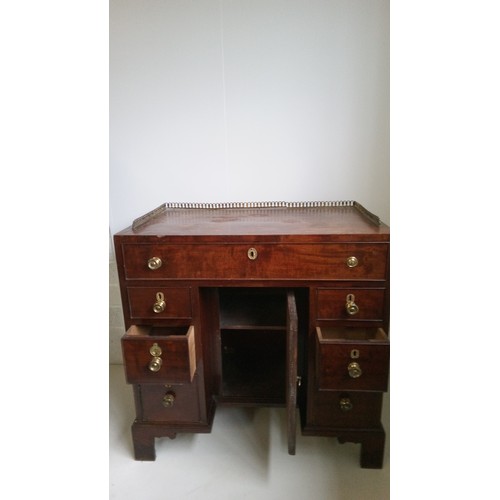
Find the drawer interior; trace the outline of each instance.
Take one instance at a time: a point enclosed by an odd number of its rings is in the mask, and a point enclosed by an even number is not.
[[[382,342],[386,343],[388,339],[387,335],[382,328],[364,328],[342,327],[317,327],[316,330],[318,339],[321,343],[326,342],[326,343],[338,341],[345,342],[353,341],[358,342],[360,341],[365,342],[374,342],[372,343]]]
[[[190,331],[185,327],[156,326],[150,326],[132,325],[127,332],[127,336],[132,337],[153,337],[157,336],[164,337],[174,336],[175,337],[179,336],[186,337],[190,335]]]

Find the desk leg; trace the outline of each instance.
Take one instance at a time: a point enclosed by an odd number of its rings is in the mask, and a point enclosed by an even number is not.
[[[134,448],[135,459],[143,461],[153,461],[156,459],[155,446],[155,438],[151,430],[142,426],[135,421],[132,426],[132,436]]]
[[[132,435],[135,459],[142,461],[155,461],[156,457],[155,446],[155,437],[166,437],[173,439],[176,437],[177,433],[163,427],[153,425],[136,421],[132,424]]]
[[[381,430],[372,432],[369,436],[365,437],[361,442],[361,468],[368,468],[381,469],[383,466],[385,442],[385,433],[383,429]]]
[[[338,435],[338,439],[339,443],[352,442],[361,444],[360,464],[361,468],[379,469],[383,468],[385,441],[385,432],[383,428],[378,429],[357,431],[351,431]]]

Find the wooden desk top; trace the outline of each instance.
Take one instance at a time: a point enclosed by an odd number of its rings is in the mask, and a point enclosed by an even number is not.
[[[135,236],[140,238],[145,236],[162,237],[187,237],[188,240],[201,238],[205,241],[214,241],[229,237],[240,236],[259,237],[260,240],[299,241],[325,241],[333,235],[339,241],[389,241],[389,227],[356,202],[314,202],[310,204],[305,203],[289,204],[280,203],[257,206],[239,206],[253,204],[222,204],[218,205],[178,204],[165,204],[137,219],[132,226],[118,233],[121,236]]]

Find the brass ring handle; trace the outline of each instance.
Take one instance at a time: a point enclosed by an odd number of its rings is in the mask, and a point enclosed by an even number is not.
[[[175,394],[171,392],[168,392],[163,398],[162,403],[164,407],[172,407],[174,404],[175,398]]]
[[[158,269],[162,266],[162,262],[161,258],[157,257],[153,257],[148,260],[148,265],[149,269],[154,270]]]
[[[160,313],[164,311],[166,306],[166,303],[163,301],[159,301],[154,304],[153,309],[154,313]]]
[[[362,375],[362,371],[360,365],[356,362],[351,362],[348,366],[348,372],[350,377],[353,378],[358,378]]]
[[[339,406],[341,411],[346,412],[352,410],[353,406],[352,402],[351,402],[350,398],[346,397],[342,398],[341,398],[339,402]]]
[[[164,300],[164,295],[161,291],[156,294],[156,301],[153,306],[153,309],[154,313],[160,313],[164,311],[166,307],[166,303]]]
[[[160,370],[162,363],[162,359],[159,357],[153,357],[150,362],[148,366],[150,371],[154,372],[158,372]]]
[[[347,258],[346,263],[349,268],[352,268],[357,266],[358,264],[358,260],[355,256],[351,256]]]
[[[345,307],[348,314],[352,316],[353,315],[357,314],[359,312],[359,308],[357,304],[354,302],[355,298],[356,297],[352,294],[348,294],[346,298],[346,302]]]

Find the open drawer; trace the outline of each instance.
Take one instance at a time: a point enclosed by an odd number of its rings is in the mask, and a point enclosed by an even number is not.
[[[132,325],[122,339],[122,346],[127,382],[132,384],[155,383],[191,383],[196,369],[195,336],[194,326],[184,327],[157,327]]]
[[[316,327],[316,369],[318,388],[322,390],[343,390],[386,391],[388,384],[389,362],[389,342],[386,332],[381,328],[320,327]]]

